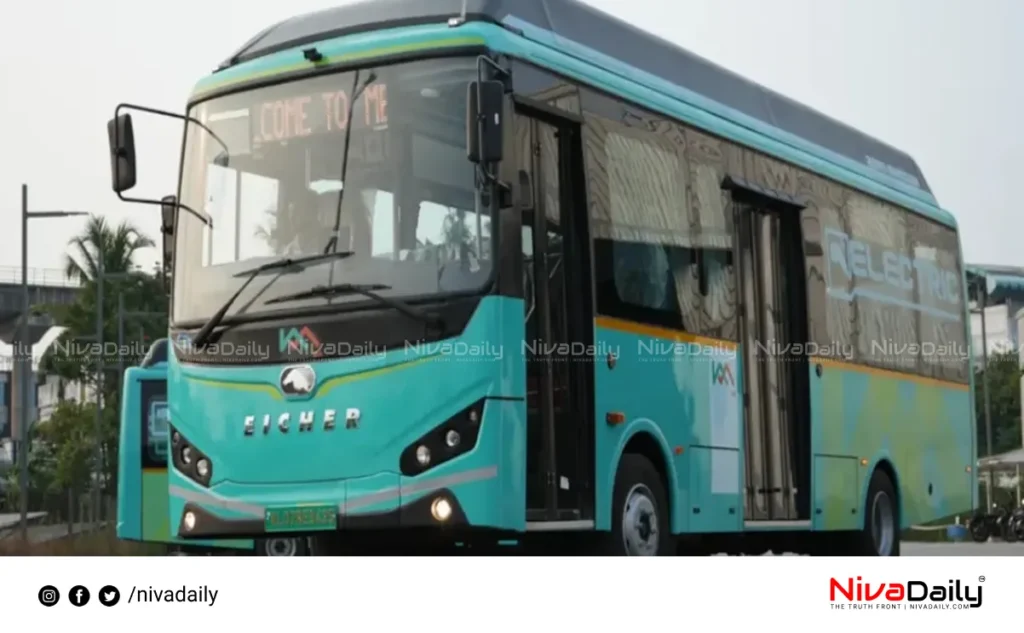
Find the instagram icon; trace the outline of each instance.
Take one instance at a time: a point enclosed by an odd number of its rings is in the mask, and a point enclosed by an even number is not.
[[[53,606],[59,602],[60,598],[60,593],[56,587],[48,585],[41,588],[38,593],[39,602],[44,606],[49,607]]]

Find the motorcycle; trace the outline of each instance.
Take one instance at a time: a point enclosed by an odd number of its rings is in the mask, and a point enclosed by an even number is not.
[[[972,540],[979,543],[986,542],[992,536],[1005,536],[1004,528],[1009,512],[1004,508],[993,502],[991,512],[984,512],[979,508],[969,521],[969,530]]]

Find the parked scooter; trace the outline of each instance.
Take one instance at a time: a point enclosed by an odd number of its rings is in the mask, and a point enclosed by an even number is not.
[[[1008,508],[994,503],[989,513],[983,513],[979,509],[970,520],[969,529],[972,539],[976,542],[985,542],[993,535],[1007,542],[1016,542],[1024,539],[1024,508]]]
[[[1024,501],[1022,505],[1013,509],[1007,521],[1006,532],[1004,539],[1008,542],[1024,541]]]
[[[969,521],[969,529],[972,540],[979,543],[986,542],[992,536],[1003,536],[1003,525],[1008,514],[1005,508],[1000,507],[998,504],[993,503],[990,512],[984,512],[979,508]]]

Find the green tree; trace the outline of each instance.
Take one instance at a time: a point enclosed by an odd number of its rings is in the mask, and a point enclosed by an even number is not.
[[[153,241],[128,223],[111,225],[102,217],[92,216],[81,234],[70,240],[71,248],[65,264],[65,275],[82,283],[76,302],[67,305],[45,306],[44,310],[66,329],[41,359],[41,372],[56,375],[66,382],[76,381],[95,388],[102,378],[103,409],[102,438],[103,473],[106,486],[112,491],[116,477],[121,378],[118,373],[119,364],[128,367],[139,362],[151,341],[167,336],[167,296],[161,279],[154,272],[137,266],[135,259],[140,251],[154,245]],[[75,462],[64,463],[80,452],[63,446],[59,440],[52,440],[60,464],[54,467],[57,473],[75,469]],[[96,339],[100,270],[104,274],[102,299],[103,317],[103,346]],[[123,296],[124,318],[119,320],[119,296]],[[85,427],[94,442],[94,425],[91,421]],[[125,345],[117,346],[122,327]]]
[[[1021,447],[1021,404],[1020,381],[1021,373],[1016,350],[989,356],[987,370],[981,370],[975,375],[975,395],[977,430],[977,446],[979,456],[985,456],[987,450],[986,429],[984,411],[983,379],[987,371],[990,400],[993,452],[997,454]]]
[[[56,489],[54,485],[55,469],[55,458],[49,445],[45,443],[37,441],[39,437],[38,427],[34,426],[29,429],[29,441],[34,448],[29,454],[29,508],[35,511],[49,506],[48,499],[50,493]],[[5,476],[5,507],[8,512],[17,512],[21,493],[19,469],[15,467],[8,470]]]
[[[93,469],[93,458],[96,446],[94,428],[96,404],[65,401],[58,404],[47,421],[38,427],[38,440],[33,448],[49,459],[48,470],[49,478],[47,490],[48,496],[61,498],[63,502],[73,501],[88,491]],[[69,524],[75,519],[70,511],[66,517]]]

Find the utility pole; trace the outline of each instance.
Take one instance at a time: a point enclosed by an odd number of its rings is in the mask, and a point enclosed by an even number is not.
[[[56,218],[89,215],[82,211],[28,211],[28,184],[22,184],[21,191],[21,274],[21,317],[16,338],[14,372],[18,374],[19,424],[17,459],[19,468],[20,537],[27,542],[28,535],[28,518],[29,474],[28,470],[30,409],[29,400],[35,389],[31,352],[32,343],[29,334],[29,319],[30,305],[28,275],[28,220],[35,218]]]
[[[101,250],[97,255],[97,267],[96,284],[97,288],[96,309],[96,338],[100,353],[96,377],[96,411],[94,425],[94,454],[96,479],[93,488],[93,517],[94,527],[98,529],[100,524],[101,490],[103,479],[102,447],[103,389],[105,368],[103,328],[104,278],[104,261],[105,253]]]
[[[993,441],[991,423],[991,409],[989,387],[989,374],[987,347],[987,323],[986,312],[988,296],[987,276],[982,281],[979,296],[979,303],[981,318],[982,344],[982,363],[983,367],[982,380],[982,385],[984,408],[984,420],[986,440],[986,457],[990,457],[993,452]],[[992,500],[992,476],[993,472],[991,467],[986,474],[986,513],[990,511]]]

